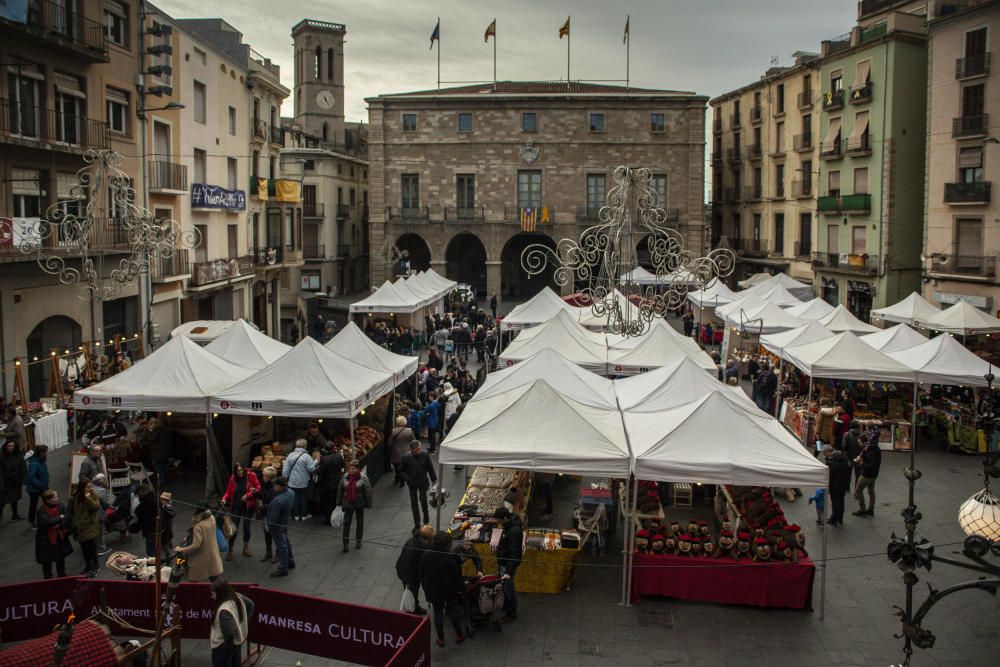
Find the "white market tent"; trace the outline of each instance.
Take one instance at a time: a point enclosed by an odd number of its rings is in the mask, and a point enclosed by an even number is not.
[[[324,345],[325,347],[345,358],[372,369],[381,370],[394,374],[394,384],[399,384],[402,380],[416,372],[419,362],[418,357],[400,355],[392,352],[378,345],[367,336],[354,322],[349,322],[340,332]]]
[[[745,404],[748,409],[757,410],[756,406],[741,387],[728,386],[718,381],[714,375],[709,374],[697,363],[689,357],[683,357],[670,364],[635,376],[614,380],[614,388],[621,409],[630,412],[656,412],[673,408],[693,401],[713,391],[719,391],[737,401]]]
[[[711,357],[701,349],[694,351],[686,345],[678,344],[674,337],[661,326],[651,326],[647,332],[639,338],[639,342],[633,348],[620,350],[610,349],[607,355],[608,372],[616,375],[621,374],[643,373],[651,369],[672,363],[684,357],[690,358],[705,370],[713,373],[717,371],[717,366]]]
[[[578,319],[578,310],[563,300],[550,288],[546,286],[529,300],[513,308],[502,320],[503,330],[512,330],[530,328],[549,321],[560,312],[564,311],[573,315],[574,319]]]
[[[764,348],[779,357],[783,358],[785,348],[806,344],[833,337],[834,333],[816,321],[811,320],[799,327],[785,331],[761,336],[760,343]]]
[[[890,357],[915,370],[919,381],[924,383],[954,385],[965,385],[981,387],[988,386],[985,376],[993,370],[992,365],[968,350],[950,334],[943,334],[914,347],[889,354]]]
[[[733,291],[717,278],[713,278],[702,290],[694,290],[688,293],[687,298],[690,301],[696,306],[701,307],[715,307],[727,304],[740,298],[737,293]]]
[[[797,298],[803,301],[811,299],[814,295],[812,286],[803,283],[790,277],[784,273],[777,273],[769,277],[747,287],[745,291],[757,293],[771,289],[771,287],[778,285],[782,286]],[[739,286],[744,287],[742,281]]]
[[[405,293],[401,293],[395,284],[386,280],[377,290],[367,297],[350,305],[349,309],[350,313],[383,313],[412,313],[420,309],[424,305],[424,300],[417,297],[408,288]]]
[[[715,309],[715,317],[725,322],[732,314],[735,321],[739,322],[741,310],[745,313],[763,307],[767,302],[752,294],[745,293],[740,293],[740,298],[725,305],[719,307]]]
[[[910,348],[927,342],[927,337],[905,324],[899,324],[878,332],[861,336],[860,339],[874,348],[888,354]]]
[[[804,321],[790,314],[784,309],[773,303],[766,303],[755,308],[741,309],[730,313],[726,318],[726,326],[735,327],[746,325],[747,330],[754,333],[759,332],[763,334],[789,330],[802,326]]]
[[[184,335],[173,338],[151,354],[126,370],[92,386],[74,392],[72,401],[75,408],[87,410],[122,409],[157,412],[168,411],[201,414],[207,414],[209,397],[251,376],[255,370],[229,362],[210,352]]]
[[[603,331],[607,329],[608,323],[608,314],[597,315],[591,306],[585,306],[577,309],[579,316],[579,321],[581,325],[595,331]],[[635,320],[641,317],[639,307],[634,304],[624,295],[616,291],[615,296],[614,303],[621,305],[624,311],[623,316],[626,320]]]
[[[818,297],[811,300],[786,308],[786,312],[802,320],[818,320],[829,315],[835,310],[830,304]]]
[[[536,326],[519,330],[514,342],[524,342],[551,329],[558,329],[571,336],[587,343],[605,345],[607,340],[605,334],[588,329],[579,323],[577,309],[571,307],[570,311],[557,311],[552,317]]]
[[[770,280],[773,278],[773,274],[765,272],[758,272],[743,280],[738,281],[737,286],[744,290],[751,288]]]
[[[500,354],[500,366],[509,365],[528,359],[544,349],[554,349],[569,360],[589,370],[602,374],[606,372],[608,353],[604,335],[588,332],[578,325],[570,314],[561,311],[558,315],[539,327],[524,331]],[[522,338],[526,332],[529,336]]]
[[[857,334],[875,333],[880,331],[878,328],[863,322],[856,317],[840,303],[829,315],[817,320],[822,324],[835,333],[839,333],[847,331]]]
[[[957,334],[967,335],[1000,332],[1000,320],[976,308],[964,300],[960,300],[952,306],[928,318],[914,322],[929,329]]]
[[[918,292],[913,292],[901,301],[891,306],[879,309],[872,310],[872,318],[908,324],[912,324],[917,321],[927,320],[940,312],[939,308],[926,300]]]
[[[514,388],[530,384],[539,379],[543,379],[558,393],[585,405],[606,410],[618,410],[614,381],[585,369],[568,360],[553,349],[543,349],[531,357],[510,367],[488,374],[470,402],[475,402],[507,392]],[[706,375],[702,370],[698,369],[699,374]]]
[[[444,277],[439,274],[431,268],[430,268],[421,273],[429,283],[436,285],[446,292],[452,290],[457,286],[457,282]]]
[[[655,328],[661,328],[679,345],[687,348],[694,353],[698,353],[703,352],[701,348],[693,338],[686,336],[674,329],[666,320],[661,317],[655,317],[650,323],[648,332]],[[639,336],[629,336],[614,334],[607,334],[607,341],[609,348],[620,350],[629,349],[633,348],[643,341],[646,334]]]
[[[758,298],[765,302],[784,307],[788,307],[801,305],[803,301],[792,293],[782,285],[778,284],[764,284],[745,292]]]
[[[442,464],[494,466],[544,472],[596,476],[628,477],[630,470],[630,454],[620,411],[597,408],[578,402],[556,391],[544,379],[536,379],[530,383],[469,403],[441,446],[439,460]]]
[[[306,337],[278,360],[239,383],[213,394],[210,404],[212,411],[225,414],[268,415],[299,417],[352,417],[375,400],[393,389],[395,385],[393,373],[363,366],[328,349],[310,337]]]
[[[214,340],[220,336],[233,326],[235,320],[197,320],[186,322],[174,328],[170,334],[170,338],[172,338],[183,335],[200,344],[205,345]]]
[[[426,274],[417,273],[396,282],[397,286],[401,282],[415,295],[425,301],[425,305],[429,305],[441,299],[444,295],[445,291],[441,288],[427,281]]]
[[[221,335],[204,348],[223,359],[244,367],[258,370],[263,368],[276,360],[286,353],[292,347],[266,335],[242,319],[239,319]]]
[[[647,284],[654,284],[658,282],[665,282],[663,277],[658,276],[641,266],[637,267],[625,273],[620,276],[620,281],[646,285]]]
[[[826,488],[828,481],[828,467],[812,456],[777,420],[750,409],[722,393],[721,389],[690,403],[668,410],[646,413],[628,412],[624,414],[625,427],[633,453],[633,468],[636,478],[672,482],[694,482],[748,486],[811,487]]]
[[[853,332],[843,332],[832,337],[801,345],[785,348],[783,359],[794,365],[812,378],[833,378],[845,380],[864,381],[915,382],[915,372],[900,362],[864,343]]]

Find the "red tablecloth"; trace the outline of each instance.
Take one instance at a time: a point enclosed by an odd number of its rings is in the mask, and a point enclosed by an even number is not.
[[[807,558],[788,563],[762,563],[743,559],[735,561],[728,557],[712,558],[697,558],[674,556],[656,556],[636,553],[633,566],[632,601],[637,601],[643,594],[701,601],[768,607],[804,609],[811,608],[812,593],[815,565]]]

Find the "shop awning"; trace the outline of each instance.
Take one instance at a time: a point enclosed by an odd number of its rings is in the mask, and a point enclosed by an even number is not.
[[[822,324],[835,333],[839,333],[847,331],[857,334],[875,333],[880,331],[878,328],[863,322],[856,317],[841,303],[828,315],[818,320]]]
[[[926,300],[918,292],[912,292],[911,294],[893,306],[872,310],[872,318],[914,325],[915,321],[925,321],[941,312],[939,308]]]
[[[914,382],[916,373],[909,367],[864,343],[853,332],[844,332],[831,337],[810,343],[785,348],[783,358],[787,362],[792,364],[811,377],[859,381]]]
[[[823,144],[823,150],[835,150],[836,144],[840,139],[841,127],[841,117],[832,117],[829,121],[828,131]]]
[[[789,330],[761,336],[760,344],[767,350],[781,358],[786,348],[806,344],[833,337],[834,333],[814,320],[809,320],[802,326]]]
[[[553,349],[544,349],[527,359],[508,368],[503,368],[487,375],[482,386],[478,389],[470,402],[475,402],[507,392],[514,388],[530,384],[539,379],[545,380],[553,390],[578,402],[592,407],[613,410],[617,409],[614,382],[609,379],[585,369],[568,360]],[[706,374],[699,369],[700,374]]]
[[[834,311],[834,307],[821,298],[817,297],[805,302],[786,308],[786,312],[802,320],[818,320],[828,315]]]
[[[416,371],[419,363],[419,358],[414,356],[405,356],[394,353],[373,342],[354,322],[350,322],[324,346],[344,358],[351,360],[369,368],[385,371],[394,374],[394,381],[397,385]]]
[[[742,388],[725,385],[717,379],[716,375],[706,373],[704,368],[689,357],[683,357],[670,364],[635,376],[614,380],[614,388],[621,409],[630,412],[653,412],[670,409],[689,403],[713,391],[719,391],[752,409],[756,409],[755,405]]]
[[[894,359],[915,370],[918,376],[919,381],[930,384],[963,385],[982,387],[988,386],[985,376],[994,372],[995,368],[990,364],[968,350],[950,334],[945,333],[914,347],[888,354]]]
[[[854,126],[851,133],[848,138],[848,148],[852,149],[861,147],[863,142],[863,138],[869,127],[869,112],[865,111],[861,111],[855,115]]]
[[[204,348],[210,352],[226,360],[241,366],[258,370],[275,361],[287,352],[291,347],[264,334],[244,320],[239,319],[221,335]]]
[[[915,320],[915,323],[930,329],[963,335],[1000,332],[1000,319],[985,313],[963,300],[959,301],[949,308],[923,320]]]
[[[502,326],[504,330],[510,330],[523,329],[537,326],[550,320],[560,312],[564,311],[573,315],[574,319],[578,319],[578,310],[564,301],[550,288],[546,286],[529,300],[513,308],[502,320]]]
[[[914,347],[927,342],[927,337],[914,330],[905,324],[900,324],[879,332],[860,336],[861,340],[879,351],[889,354]]]

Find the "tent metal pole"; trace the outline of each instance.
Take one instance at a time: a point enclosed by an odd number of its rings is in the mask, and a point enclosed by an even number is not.
[[[783,369],[783,357],[779,356],[778,380],[779,384],[779,388],[777,393],[775,397],[775,418],[780,418],[780,409],[781,405],[780,386]]]
[[[627,529],[624,536],[623,563],[623,582],[622,605],[627,607],[631,606],[630,593],[632,578],[631,568],[634,545],[634,537],[636,529],[634,523],[635,508],[637,504],[638,481],[633,474],[630,479],[632,486],[631,506],[626,506],[625,516]]]
[[[440,531],[441,521],[441,514],[443,502],[441,498],[442,484],[442,480],[444,472],[444,463],[438,463],[438,475],[436,488],[437,492],[437,496],[435,526],[435,531]]]
[[[915,452],[917,437],[917,412],[918,390],[919,383],[915,379],[913,386],[913,393],[911,419],[911,425],[910,448]]]
[[[354,417],[349,417],[349,425],[351,446],[350,451],[351,456],[350,457],[351,461],[356,459],[356,454],[354,421]]]
[[[822,561],[820,599],[820,610],[819,619],[824,621],[825,613],[825,604],[827,573],[827,550],[828,522],[825,501],[822,513],[822,519],[823,523],[821,527],[822,533]],[[827,502],[831,502],[829,489],[825,489],[825,498]]]
[[[811,414],[810,412],[810,408],[813,386],[813,377],[810,375],[809,387],[805,413],[805,426],[803,434],[803,443],[807,450],[809,449],[808,438]]]

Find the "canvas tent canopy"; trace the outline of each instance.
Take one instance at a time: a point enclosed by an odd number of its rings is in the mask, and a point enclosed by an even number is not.
[[[737,285],[740,289],[745,290],[763,283],[772,279],[774,275],[766,272],[758,272],[743,280],[738,281]]]
[[[617,410],[614,382],[609,379],[582,368],[568,360],[553,349],[543,349],[531,357],[513,366],[488,374],[470,402],[474,402],[506,392],[514,388],[530,384],[536,380],[543,379],[557,392],[585,405],[610,410]],[[699,369],[700,374],[706,374]]]
[[[790,277],[784,273],[777,273],[755,284],[748,287],[746,291],[752,293],[759,293],[768,291],[774,286],[781,286],[798,299],[803,301],[811,299],[814,295],[812,286],[803,283]],[[743,287],[742,282],[739,286]]]
[[[607,329],[608,323],[608,313],[603,313],[599,314],[594,312],[593,307],[588,305],[578,309],[580,324],[589,329],[597,331],[603,331]],[[634,304],[624,295],[616,291],[614,300],[608,298],[608,306],[616,305],[624,311],[622,317],[627,320],[637,320],[640,316],[639,307]]]
[[[890,357],[915,370],[919,381],[930,384],[963,385],[986,387],[988,383],[985,377],[993,371],[992,365],[968,350],[950,334],[943,334],[916,346],[888,354]]]
[[[683,357],[687,357],[691,359],[706,371],[714,372],[718,369],[712,358],[702,350],[693,351],[687,345],[680,345],[662,326],[651,326],[649,330],[639,338],[640,343],[629,349],[608,351],[608,372],[615,374],[643,373],[650,369],[659,367],[676,361]]]
[[[288,351],[291,347],[264,334],[244,320],[239,319],[221,335],[204,348],[222,358],[238,365],[256,370],[263,368],[279,358]]]
[[[181,335],[171,339],[151,354],[127,369],[101,382],[73,393],[73,406],[78,409],[91,410],[122,409],[156,412],[163,411],[203,414],[207,413],[209,397],[251,376],[255,370],[231,363],[210,352],[185,336]]]
[[[183,323],[172,330],[170,336],[171,339],[182,335],[186,336],[197,343],[205,345],[219,337],[235,324],[235,320],[196,320]]]
[[[863,381],[914,382],[915,374],[913,370],[896,360],[864,343],[853,332],[843,332],[832,337],[801,345],[785,348],[783,359],[813,378],[832,378],[844,380]]]
[[[402,380],[416,372],[419,362],[418,357],[400,355],[392,352],[378,345],[367,336],[354,322],[349,322],[336,336],[326,343],[325,347],[345,358],[372,369],[382,370],[393,374],[395,384],[399,384]]]
[[[747,295],[751,295],[756,297],[765,302],[779,306],[786,307],[801,305],[803,301],[792,293],[782,285],[778,284],[763,284],[756,288],[746,291]]]
[[[802,326],[803,321],[791,315],[778,305],[771,303],[767,303],[758,307],[731,312],[726,318],[726,325],[732,327],[745,326],[748,332],[767,334],[796,328]]]
[[[546,286],[529,300],[513,308],[502,320],[503,330],[510,330],[530,328],[546,322],[553,318],[560,312],[564,311],[573,315],[577,319],[577,309],[567,303],[552,290]]]
[[[621,409],[630,412],[654,412],[670,409],[690,402],[713,391],[719,391],[737,401],[745,404],[748,409],[757,410],[756,406],[741,387],[728,386],[722,383],[691,358],[685,356],[668,365],[641,374],[614,380],[614,389]]]
[[[664,277],[660,277],[641,266],[637,267],[625,273],[620,276],[620,281],[641,284],[652,284],[664,281]]]
[[[717,278],[713,278],[702,290],[694,290],[688,293],[687,299],[695,305],[699,307],[715,307],[728,304],[739,298],[738,294],[730,289],[722,282]]]
[[[310,337],[306,337],[278,360],[239,383],[213,395],[210,404],[212,411],[224,414],[269,415],[296,417],[327,417],[350,418],[378,398],[392,390],[395,385],[393,373],[369,368],[344,357],[328,349]]]
[[[753,310],[761,308],[767,304],[767,302],[752,294],[741,293],[740,298],[725,305],[715,309],[715,316],[725,322],[732,316],[733,321],[739,322],[741,318],[740,312],[746,313]]]
[[[960,300],[952,306],[925,319],[914,322],[932,330],[965,335],[1000,332],[1000,320],[979,310],[964,300]]]
[[[927,342],[927,337],[904,324],[899,324],[875,333],[863,335],[860,339],[874,348],[888,354],[910,348]]]
[[[822,324],[835,333],[839,333],[847,331],[857,334],[875,333],[880,331],[878,328],[863,322],[856,317],[840,303],[829,315],[817,320]]]
[[[827,316],[834,311],[834,307],[829,304],[824,300],[818,297],[809,301],[803,302],[786,308],[786,312],[802,320],[818,320]]]
[[[650,323],[648,332],[655,328],[661,328],[679,345],[688,349],[694,353],[699,353],[703,352],[698,344],[694,339],[684,335],[672,327],[667,321],[660,317],[655,317]],[[607,334],[607,341],[609,348],[618,349],[620,350],[633,348],[643,341],[646,334],[638,336],[630,336],[611,334]]]
[[[834,333],[816,321],[810,320],[803,325],[786,331],[761,336],[760,343],[765,349],[779,357],[783,358],[785,348],[814,342],[832,337]]]
[[[872,317],[877,319],[913,325],[915,322],[927,320],[940,312],[939,308],[929,302],[916,292],[912,292],[909,296],[894,305],[879,309],[872,310]]]
[[[511,365],[529,358],[544,349],[555,349],[567,359],[589,370],[602,374],[606,372],[607,362],[607,349],[604,335],[588,332],[577,324],[569,313],[562,312],[541,326],[523,331],[500,355],[500,365]]]
[[[367,297],[350,305],[349,309],[351,313],[413,313],[426,304],[425,300],[417,297],[408,289],[401,293],[396,284],[386,281],[377,290]]]

